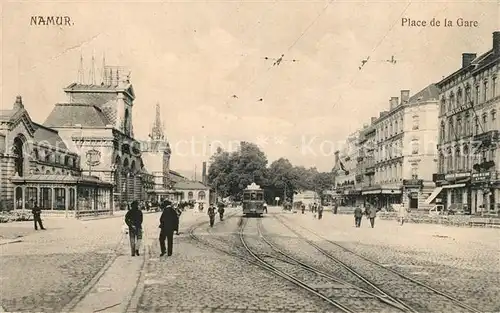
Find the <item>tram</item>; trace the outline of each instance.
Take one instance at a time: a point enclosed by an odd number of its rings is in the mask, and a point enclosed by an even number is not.
[[[243,214],[246,216],[262,216],[265,210],[264,207],[265,203],[264,196],[264,190],[254,183],[250,184],[243,192]]]

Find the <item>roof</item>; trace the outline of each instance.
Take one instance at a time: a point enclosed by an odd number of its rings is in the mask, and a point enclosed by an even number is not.
[[[35,130],[34,136],[34,140],[39,143],[42,142],[46,142],[50,145],[57,148],[65,150],[69,150],[64,142],[56,130],[51,129],[39,124],[35,123],[33,123]]]
[[[8,110],[0,110],[0,119],[1,121],[5,121],[9,120],[16,111],[17,110],[10,109]]]
[[[200,182],[196,181],[179,181],[174,184],[174,189],[189,190],[198,190],[203,189],[201,190],[206,190],[211,189],[207,186],[206,186]]]
[[[189,181],[189,179],[188,179],[177,172],[169,169],[170,179],[175,183],[183,181]]]
[[[103,112],[96,106],[91,104],[73,103],[60,103],[55,105],[52,111],[49,115],[44,123],[44,126],[51,127],[63,127],[74,126],[79,124],[85,127],[104,127],[107,125],[111,124],[108,120]]]
[[[12,182],[45,182],[65,184],[87,184],[107,186],[112,186],[112,183],[105,182],[96,177],[92,176],[78,176],[64,175],[48,174],[50,175],[42,174],[32,174],[21,177],[17,176],[11,178]]]
[[[96,84],[98,85],[91,84],[87,84],[73,83],[64,89],[65,92],[69,93],[78,92],[76,93],[95,92],[124,92],[128,94],[132,99],[135,99],[135,94],[134,89],[130,83],[130,82],[125,81],[118,82],[120,83],[113,82],[113,84]]]
[[[426,87],[411,97],[409,99],[409,103],[412,103],[420,101],[436,100],[439,99],[439,94],[440,90],[435,84],[431,84]]]

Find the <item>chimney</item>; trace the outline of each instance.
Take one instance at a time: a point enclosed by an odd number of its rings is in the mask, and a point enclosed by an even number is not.
[[[399,98],[397,97],[391,97],[390,102],[390,108],[391,110],[397,106],[399,102]]]
[[[499,56],[500,54],[500,31],[496,31],[494,32],[493,33],[493,51],[496,56]]]
[[[477,54],[475,53],[462,53],[462,68],[464,68],[470,65],[475,58],[476,58]]]
[[[23,108],[24,108],[22,101],[22,99],[20,95],[19,94],[16,98],[16,100],[13,107],[15,107],[13,108],[19,110]]]
[[[207,166],[206,162],[203,162],[202,165],[202,183],[205,184],[207,183]]]
[[[410,94],[410,90],[401,90],[400,94],[401,96],[401,104],[404,104],[409,102]]]
[[[371,124],[373,124],[377,119],[377,117],[371,117]]]

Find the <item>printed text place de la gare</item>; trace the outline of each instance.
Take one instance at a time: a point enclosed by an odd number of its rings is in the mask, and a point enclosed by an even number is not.
[[[30,21],[30,26],[71,26],[75,24],[71,20],[70,16],[31,16]]]
[[[442,19],[433,18],[429,20],[421,20],[409,18],[406,17],[401,19],[401,26],[406,27],[453,27],[474,28],[479,27],[479,22],[476,20],[470,20],[462,18],[458,18],[454,20],[446,18]]]

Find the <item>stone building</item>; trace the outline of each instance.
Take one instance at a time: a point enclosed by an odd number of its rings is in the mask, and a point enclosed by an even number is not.
[[[357,171],[356,173],[357,165],[357,161],[359,153],[358,139],[360,132],[359,130],[349,135],[343,145],[342,149],[335,152],[335,163],[334,170],[336,171],[335,182],[335,190],[339,199],[341,204],[347,206],[353,206],[360,203],[362,201],[361,196],[361,189],[359,179],[356,183]]]
[[[378,118],[372,121],[371,127],[375,129],[374,161],[375,165],[374,184],[363,189],[363,195],[369,196],[377,202],[380,206],[388,208],[393,204],[404,203],[408,208],[425,210],[431,206],[425,202],[434,188],[433,176],[437,163],[436,139],[438,131],[436,122],[438,117],[438,100],[439,92],[436,85],[432,84],[410,97],[410,90],[401,90],[401,99],[393,96],[390,100],[390,107],[388,111],[381,112]]]
[[[148,179],[141,156],[141,150],[140,143],[134,138],[132,109],[134,104],[135,94],[129,79],[129,72],[121,67],[111,66],[105,66],[103,80],[100,84],[73,83],[63,90],[69,99],[66,103],[60,103],[56,104],[44,123],[45,126],[57,131],[67,147],[81,157],[81,166],[84,174],[95,176],[114,185],[114,201],[116,207],[120,206],[123,208],[125,202],[133,200],[141,200],[144,196],[143,185]]]
[[[439,155],[438,170],[435,176],[437,188],[428,199],[428,203],[437,203],[449,208],[480,213],[499,210],[500,196],[499,166],[500,158],[500,148],[499,135],[500,123],[497,115],[500,109],[499,73],[500,69],[500,30],[493,33],[492,49],[479,56],[475,53],[462,53],[462,67],[437,83],[440,89],[439,136]]]
[[[92,176],[81,175],[81,159],[78,153],[68,148],[58,131],[32,121],[22,102],[22,98],[18,95],[12,109],[0,110],[0,209],[31,209],[35,202],[43,209],[55,214],[74,215],[78,212],[111,212],[112,207],[112,185]]]

